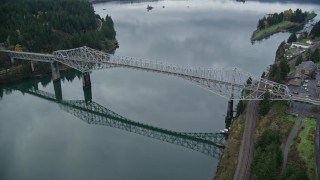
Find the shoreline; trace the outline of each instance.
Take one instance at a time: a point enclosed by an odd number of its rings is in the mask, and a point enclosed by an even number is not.
[[[243,140],[242,135],[240,137],[236,137],[233,133],[233,131],[243,131],[243,127],[245,123],[240,121],[243,121],[243,117],[245,113],[241,113],[240,118],[233,119],[231,126],[232,127],[229,136],[229,138],[226,143],[226,147],[218,162],[217,168],[215,172],[215,176],[214,179],[225,179],[225,174],[232,174],[233,176],[228,178],[236,179],[233,177],[236,172],[235,170],[234,164],[238,164],[237,163],[240,157],[244,155],[239,153],[240,145],[234,145],[234,143],[240,144]],[[278,108],[278,110],[272,110],[275,112],[271,113],[269,112],[267,115],[258,120],[257,125],[255,129],[255,139],[260,135],[261,125],[268,121],[268,119],[273,119],[274,121],[279,123],[284,122],[284,124],[280,126],[289,128],[290,123],[292,123],[287,120],[283,122],[280,118],[292,114],[284,109]],[[319,125],[320,121],[317,118],[316,133],[316,138],[317,145],[315,142],[315,151],[319,149],[319,142],[320,134]],[[286,133],[282,133],[283,137],[286,141],[290,135]],[[315,168],[320,172],[319,161],[318,160]],[[320,42],[314,45],[313,48],[317,48],[320,46]],[[315,158],[319,160],[320,158],[319,154],[316,153]],[[235,126],[235,124],[239,124],[239,120],[241,123],[240,127]],[[296,58],[295,56],[288,61],[288,64],[292,60]],[[245,112],[249,109],[246,105],[244,112]],[[285,149],[281,146],[283,153]],[[277,64],[276,59],[273,64]],[[232,143],[232,147],[228,146]],[[235,138],[238,141],[234,141]],[[270,111],[274,108],[273,106]],[[291,108],[290,106],[286,108]],[[272,118],[270,117],[275,116]],[[281,103],[276,103],[279,104]],[[260,130],[259,129],[260,126]]]
[[[256,33],[257,33],[261,30],[257,29],[255,30],[252,35],[250,39],[253,42],[262,40],[268,37],[273,35],[274,34],[281,32],[288,32],[292,29],[294,29],[306,24],[307,22],[312,20],[313,19],[317,16],[317,14],[313,14],[312,17],[311,17],[300,23],[296,23],[289,21],[291,24],[288,25],[278,29],[273,30],[273,31],[262,34],[261,36],[255,37]],[[275,26],[274,24],[273,26]]]

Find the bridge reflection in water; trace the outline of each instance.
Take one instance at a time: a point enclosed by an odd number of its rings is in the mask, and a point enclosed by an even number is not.
[[[17,90],[23,93],[27,93],[46,100],[57,103],[61,109],[77,117],[88,124],[101,125],[119,129],[166,142],[184,147],[192,150],[197,151],[212,157],[217,158],[222,154],[226,136],[225,134],[217,133],[199,133],[181,132],[177,132],[133,121],[126,118],[97,103],[92,100],[91,89],[84,90],[85,100],[63,100],[60,81],[54,81],[55,94],[54,94],[40,90],[38,90],[37,86],[29,87],[25,87],[21,84],[10,88],[10,90]]]

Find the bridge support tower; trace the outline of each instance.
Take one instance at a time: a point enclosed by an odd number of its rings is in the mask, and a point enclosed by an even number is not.
[[[225,119],[225,125],[227,126],[225,126],[227,130],[229,127],[230,127],[232,119],[233,119],[233,99],[230,99],[228,102],[228,106],[227,113]]]
[[[82,75],[83,89],[87,89],[91,88],[91,86],[90,73],[88,72],[84,72]]]
[[[52,80],[55,80],[53,81],[60,79],[60,74],[59,69],[58,62],[55,61],[50,63],[51,64],[52,76]]]

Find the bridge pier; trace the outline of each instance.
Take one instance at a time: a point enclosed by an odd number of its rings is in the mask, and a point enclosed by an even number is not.
[[[55,61],[50,63],[51,64],[52,76],[52,80],[54,80],[54,81],[58,79],[60,79],[60,74],[59,69],[58,62]]]
[[[233,99],[230,99],[228,102],[228,106],[227,113],[225,119],[225,126],[227,130],[229,127],[230,127],[232,119],[233,119]]]
[[[84,94],[84,98],[85,102],[91,102],[92,100],[92,92],[91,88],[85,88],[87,89],[84,88],[83,90]]]
[[[54,89],[56,100],[61,101],[62,101],[62,94],[61,81],[62,80],[58,79],[54,81],[53,80]]]
[[[33,61],[31,61],[30,65],[31,63],[31,72],[34,72],[34,68]]]
[[[84,72],[82,75],[83,89],[87,89],[92,87],[91,86],[90,73],[88,72]]]
[[[11,63],[14,64],[14,58],[11,57]]]

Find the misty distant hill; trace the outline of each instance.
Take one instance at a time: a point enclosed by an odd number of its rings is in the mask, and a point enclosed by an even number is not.
[[[246,0],[249,1],[253,1],[266,2],[270,2],[274,3],[272,2],[285,3],[295,3],[306,4],[310,3],[308,4],[320,4],[320,0]]]
[[[251,1],[266,2],[275,3],[275,2],[282,3],[292,3],[311,4],[320,4],[320,0],[229,0],[232,1],[238,1],[242,2]],[[109,2],[126,2],[130,3],[141,2],[150,2],[163,1],[161,0],[87,0],[92,3]],[[175,0],[171,0],[173,1]]]

